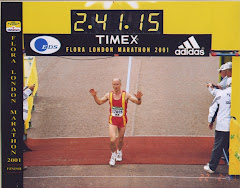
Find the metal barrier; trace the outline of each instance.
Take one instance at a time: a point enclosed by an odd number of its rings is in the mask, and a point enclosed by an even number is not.
[[[211,50],[211,52],[210,52],[212,56],[239,56],[239,51],[237,50],[230,51],[228,50],[223,50],[219,51],[215,50]]]

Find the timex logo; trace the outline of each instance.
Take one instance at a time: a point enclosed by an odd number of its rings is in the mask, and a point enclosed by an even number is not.
[[[98,43],[101,44],[138,44],[137,39],[138,41],[138,35],[132,36],[134,35],[96,35],[96,38],[98,38]]]

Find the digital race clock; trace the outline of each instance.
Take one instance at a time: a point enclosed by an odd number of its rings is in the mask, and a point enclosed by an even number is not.
[[[33,56],[41,55],[72,56],[112,56],[116,55],[123,56],[208,56],[211,44],[211,34],[167,34],[163,33],[163,10],[70,10],[69,12],[71,19],[71,25],[69,24],[71,28],[71,33],[65,34],[51,34],[47,35],[29,34],[24,34],[24,41],[27,54]]]
[[[71,10],[71,34],[107,34],[109,33],[114,34],[148,34],[148,33],[155,34],[163,34],[163,10]]]

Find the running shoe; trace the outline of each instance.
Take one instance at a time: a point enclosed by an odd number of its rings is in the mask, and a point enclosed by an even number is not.
[[[116,161],[122,161],[122,151],[117,150],[117,154]]]
[[[112,154],[109,162],[110,166],[115,166],[116,158],[116,152],[112,153]]]

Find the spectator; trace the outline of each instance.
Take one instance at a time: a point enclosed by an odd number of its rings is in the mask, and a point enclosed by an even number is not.
[[[207,83],[207,87],[209,88],[209,92],[214,96],[217,94],[215,93],[214,89],[225,89],[226,87],[226,83],[228,76],[227,78],[226,71],[226,64],[223,64],[218,70],[220,75],[222,79],[221,82],[216,85],[215,85],[211,83]]]
[[[28,116],[28,100],[27,100],[28,98],[32,93],[35,87],[35,85],[31,85],[33,86],[25,87],[23,90],[23,128],[25,124],[26,123],[24,123]],[[27,151],[32,151],[26,144],[23,140],[23,146],[23,148],[22,146],[24,152]],[[23,138],[24,141],[25,140],[27,139],[27,134],[24,133]]]
[[[204,170],[209,173],[215,173],[215,171],[219,163],[223,149],[224,149],[226,153],[228,153],[229,143],[230,119],[231,120],[230,112],[231,104],[231,83],[232,79],[228,77],[227,82],[227,88],[224,90],[219,90],[219,88],[216,92],[216,95],[209,109],[209,113],[208,120],[209,124],[208,125],[211,131],[213,128],[213,122],[215,121],[215,117],[217,117],[215,132],[215,140],[211,156],[210,162],[206,165],[204,166]]]
[[[226,74],[228,78],[232,77],[232,62],[229,62],[225,63],[226,67],[225,65]]]

